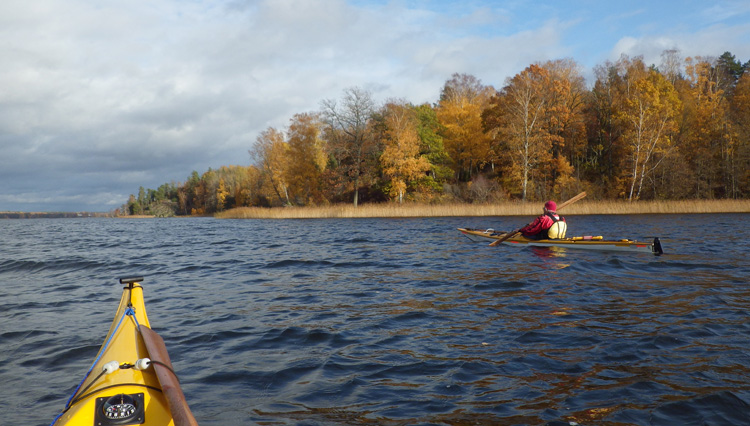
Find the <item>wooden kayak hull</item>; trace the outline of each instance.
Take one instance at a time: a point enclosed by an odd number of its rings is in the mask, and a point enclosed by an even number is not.
[[[519,234],[502,242],[502,244],[521,247],[555,247],[584,250],[624,252],[649,253],[656,255],[660,255],[664,253],[660,241],[657,237],[651,242],[644,242],[627,239],[619,240],[606,240],[601,237],[573,237],[562,239],[548,240],[550,239],[536,240],[532,240],[524,237]],[[479,241],[490,242],[502,239],[505,235],[505,232],[485,229],[457,228],[463,235],[473,241]]]

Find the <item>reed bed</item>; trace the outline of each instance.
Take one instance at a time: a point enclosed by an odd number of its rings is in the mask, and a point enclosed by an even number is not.
[[[510,201],[505,203],[487,204],[442,204],[438,205],[416,204],[405,204],[401,205],[393,203],[360,205],[356,208],[352,205],[338,205],[315,207],[297,207],[269,208],[247,207],[237,208],[215,214],[216,218],[235,219],[302,219],[325,218],[371,218],[444,217],[521,216],[531,216],[541,214],[543,202],[526,202]],[[560,213],[566,215],[619,214],[669,214],[692,213],[750,213],[750,200],[692,200],[670,201],[638,201],[634,202],[616,201],[591,201],[583,200],[565,207]]]

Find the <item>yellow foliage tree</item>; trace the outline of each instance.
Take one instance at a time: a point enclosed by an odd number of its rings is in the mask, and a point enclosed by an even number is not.
[[[494,160],[494,152],[491,146],[491,137],[484,130],[482,119],[482,113],[487,106],[494,91],[492,87],[482,85],[480,80],[473,76],[464,74],[454,74],[451,80],[448,80],[443,88],[439,104],[436,110],[438,120],[443,127],[442,137],[445,149],[452,161],[453,168],[458,178],[469,178],[484,165]]]
[[[689,86],[687,97],[686,119],[687,123],[683,150],[694,174],[695,189],[694,196],[712,198],[731,192],[729,181],[732,175],[731,168],[735,151],[731,141],[730,127],[727,122],[729,104],[722,82],[722,74],[715,66],[715,60],[702,58],[687,58],[685,70]]]
[[[230,166],[222,166],[216,171],[219,178],[219,184],[216,197],[217,199],[217,211],[224,209],[234,207],[249,206],[252,202],[252,196],[258,183],[259,177],[259,170],[254,166],[246,166],[232,165]]]
[[[528,184],[532,173],[539,170],[541,165],[550,163],[552,159],[552,137],[545,127],[551,96],[549,71],[537,65],[531,65],[508,81],[506,86],[492,100],[492,107],[485,112],[485,122],[488,128],[493,129],[498,140],[502,141],[503,151],[509,157],[521,180],[521,198],[526,200],[528,192]]]
[[[681,110],[681,104],[673,85],[658,71],[646,68],[642,60],[636,59],[627,64],[622,104],[617,115],[624,128],[623,139],[627,150],[630,167],[630,187],[628,193],[628,200],[639,199],[645,179],[652,174],[666,156],[666,152],[672,147],[672,133],[677,131],[677,117]]]
[[[272,127],[270,127],[258,136],[254,145],[250,153],[262,171],[265,181],[269,184],[271,189],[278,199],[281,204],[292,205],[289,195],[286,169],[288,165],[288,154],[289,148],[285,140],[282,132]]]
[[[222,178],[220,178],[216,192],[216,203],[217,201],[216,211],[223,211],[225,208],[226,199],[229,194],[225,180]]]
[[[323,201],[321,191],[321,175],[326,167],[326,157],[324,141],[321,137],[322,122],[316,114],[303,113],[295,115],[292,119],[288,130],[289,164],[285,171],[286,179],[289,183],[291,193],[295,195],[298,204],[304,205]]]
[[[430,170],[430,164],[426,158],[420,155],[420,139],[418,133],[418,120],[414,109],[404,103],[392,103],[387,103],[384,108],[385,116],[385,135],[383,143],[384,147],[380,159],[384,175],[390,178],[391,185],[390,195],[402,203],[409,182],[423,175]]]
[[[586,132],[583,115],[584,102],[587,92],[584,79],[580,72],[578,64],[570,58],[544,62],[540,66],[548,72],[549,98],[548,105],[546,109],[544,128],[550,139],[553,161],[549,163],[549,175],[544,179],[552,183],[543,190],[552,189],[553,194],[543,193],[539,195],[544,199],[555,197],[565,199],[579,192],[580,188],[575,187],[576,180],[573,176],[575,171],[574,162],[580,164],[586,145]]]
[[[732,182],[732,197],[748,196],[750,193],[750,72],[746,71],[739,79],[735,88],[730,110],[732,117],[732,121],[735,132],[732,136],[735,155],[734,171]]]

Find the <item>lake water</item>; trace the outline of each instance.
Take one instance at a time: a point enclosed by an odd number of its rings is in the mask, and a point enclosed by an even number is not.
[[[660,235],[665,256],[489,246],[472,242],[456,231],[457,227],[516,229],[530,217],[309,220],[219,220],[207,218],[138,220],[80,219],[1,220],[0,227],[0,424],[9,425],[48,425],[62,408],[97,353],[115,313],[121,290],[119,276],[144,275],[144,295],[152,327],[163,336],[191,408],[200,425],[430,425],[750,425],[750,275],[748,214],[699,215],[571,216],[569,234],[647,240]]]

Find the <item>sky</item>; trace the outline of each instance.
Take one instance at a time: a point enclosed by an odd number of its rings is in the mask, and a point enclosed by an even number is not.
[[[165,183],[183,183],[194,170],[200,173],[223,166],[252,164],[248,152],[261,132],[271,126],[283,131],[294,114],[319,111],[323,100],[341,99],[346,88],[358,87],[369,91],[377,103],[396,98],[417,104],[437,102],[441,89],[454,73],[469,74],[500,90],[506,80],[535,62],[567,58],[575,60],[591,85],[594,67],[624,55],[642,56],[647,64],[660,64],[663,50],[678,49],[682,57],[717,57],[728,50],[742,63],[750,61],[750,3],[746,0],[579,1],[373,0],[1,0],[0,5],[0,211],[50,212],[67,211],[109,212],[125,203],[141,187],[155,189]]]

